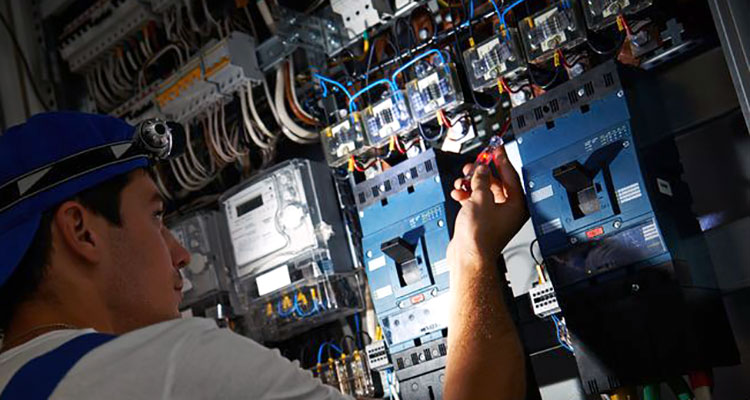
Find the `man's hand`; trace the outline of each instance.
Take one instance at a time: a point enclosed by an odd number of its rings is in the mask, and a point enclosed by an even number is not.
[[[452,197],[462,204],[455,226],[453,238],[448,249],[448,261],[451,268],[451,283],[452,309],[449,322],[448,349],[444,395],[445,400],[467,400],[499,398],[513,400],[524,398],[525,389],[525,372],[523,351],[512,321],[503,301],[502,283],[497,270],[497,262],[502,250],[527,220],[528,216],[519,178],[502,147],[494,152],[495,163],[499,171],[500,179],[493,178],[488,167],[482,166],[475,170],[471,183],[471,193],[460,190],[462,178],[456,181]],[[467,165],[463,171],[467,173],[471,165]]]
[[[458,267],[463,264],[481,261],[495,262],[506,245],[521,228],[528,218],[528,213],[519,177],[509,160],[504,149],[501,145],[493,155],[500,176],[499,180],[493,176],[487,166],[479,166],[474,172],[471,182],[471,193],[461,190],[461,179],[456,180],[451,196],[455,200],[460,202],[462,206],[455,223],[454,235],[448,249],[449,264]],[[464,174],[470,170],[471,164],[464,166]]]

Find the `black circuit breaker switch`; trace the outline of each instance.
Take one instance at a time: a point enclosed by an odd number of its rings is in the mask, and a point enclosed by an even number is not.
[[[395,262],[398,271],[402,286],[406,286],[414,284],[418,282],[423,278],[415,255],[415,246],[400,237],[381,243],[381,251]]]
[[[600,210],[601,206],[591,174],[579,161],[574,161],[553,169],[553,176],[567,191],[575,219],[591,214]]]
[[[592,179],[584,166],[577,161],[574,161],[553,169],[553,177],[565,187],[566,191],[570,193],[577,193],[593,185]]]

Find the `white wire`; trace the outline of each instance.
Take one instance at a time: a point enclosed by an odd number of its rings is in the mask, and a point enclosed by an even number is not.
[[[214,153],[218,156],[221,161],[225,163],[230,163],[234,160],[224,154],[222,150],[218,144],[215,136],[214,135],[214,120],[212,116],[212,110],[207,111],[208,125],[208,131],[206,136],[208,137],[209,145],[214,149]]]
[[[220,111],[221,119],[219,123],[221,128],[222,133],[227,145],[227,149],[234,155],[234,159],[237,160],[246,154],[248,154],[246,150],[242,151],[238,150],[239,146],[236,135],[228,135],[226,127],[226,112],[225,108],[222,103],[220,106]]]
[[[107,63],[103,67],[105,70],[106,76],[110,83],[112,84],[113,88],[119,95],[118,97],[122,98],[124,93],[125,97],[130,92],[130,88],[122,85],[115,75],[114,62],[114,58],[111,57],[103,63]]]
[[[182,167],[180,163],[181,157],[179,157],[169,161],[173,174],[179,186],[188,191],[198,190],[198,185],[194,184],[186,179],[185,172]]]
[[[108,88],[104,85],[104,81],[102,78],[101,69],[101,65],[96,65],[94,69],[97,85],[104,97],[110,105],[116,103],[116,98],[110,93]]]
[[[315,117],[306,112],[303,107],[299,103],[294,85],[295,83],[294,63],[290,56],[289,65],[289,80],[291,87],[292,98],[295,105],[304,116],[317,121]]]
[[[192,126],[189,123],[185,124],[186,142],[186,147],[189,158],[194,166],[199,172],[205,176],[211,176],[215,171],[213,164],[210,164],[210,169],[205,168],[203,165],[195,155],[191,141],[190,133],[191,131],[190,126]]]
[[[291,118],[287,112],[284,102],[284,75],[283,68],[277,68],[275,94],[276,111],[281,122],[282,126],[286,126],[289,130],[282,130],[288,138],[298,143],[302,144],[315,143],[319,137],[318,132],[309,131],[299,125],[294,121]]]
[[[247,99],[249,96],[245,90],[240,90],[239,94],[241,102],[240,109],[241,107],[242,114],[245,130],[249,135],[250,139],[259,147],[263,149],[267,149],[273,146],[272,145],[264,142],[257,134],[254,129],[248,115],[247,105],[248,101]],[[251,87],[251,83],[247,82],[248,89],[249,91]],[[265,130],[265,126],[258,126],[263,130]],[[254,111],[254,108],[251,100],[251,106]],[[255,117],[256,113],[253,113]]]
[[[143,33],[143,41],[147,50],[149,54],[149,55],[153,55],[154,52],[150,44],[150,40],[148,38],[148,33],[147,29],[142,29]]]
[[[221,127],[220,120],[220,109],[223,108],[222,104],[218,104],[215,111],[213,123],[214,123],[214,137],[217,144],[221,149],[225,156],[227,156],[230,161],[226,162],[230,163],[235,161],[236,157],[229,147],[228,144],[228,140],[223,140]]]
[[[192,30],[197,33],[203,33],[199,27],[193,15],[192,5],[192,1],[190,0],[183,0],[184,3],[187,9],[187,13],[189,18],[190,25]]]
[[[125,63],[125,60],[126,56],[123,51],[123,54],[119,57],[119,61],[118,64],[120,65],[120,69],[128,82],[132,85],[133,83],[133,78],[128,69]]]
[[[219,37],[223,39],[224,38],[224,34],[223,34],[221,25],[216,21],[208,9],[207,5],[206,0],[202,0],[202,5],[204,13],[207,18],[211,23],[215,25],[218,33]]]
[[[133,53],[132,49],[127,51],[126,56],[131,67],[134,71],[138,71],[139,68],[138,67],[136,62],[133,58]]]
[[[166,199],[170,200],[174,199],[172,195],[168,190],[162,179],[161,175],[160,170],[156,169],[154,169],[155,182],[157,186],[161,193]]]
[[[104,102],[100,96],[97,89],[96,88],[92,79],[91,72],[90,72],[85,75],[85,76],[87,87],[90,93],[94,99],[97,104],[98,105],[103,108]]]
[[[251,114],[262,134],[271,139],[275,139],[277,135],[274,134],[268,130],[266,126],[263,122],[258,113],[255,106],[255,103],[252,92],[252,83],[248,82],[246,86],[247,90],[247,101],[249,102]]]

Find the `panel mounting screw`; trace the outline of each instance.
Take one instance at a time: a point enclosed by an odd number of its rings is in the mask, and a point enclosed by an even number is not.
[[[528,188],[533,188],[535,187],[535,183],[533,181],[529,181],[528,186],[530,187]]]
[[[623,223],[619,220],[615,220],[613,223],[613,227],[616,229],[617,229],[621,228],[622,224]]]
[[[617,97],[621,97],[620,98],[624,96],[624,94],[623,90],[619,90],[617,93]]]
[[[572,244],[576,244],[578,241],[579,240],[575,237],[571,237],[570,236],[569,241]]]
[[[516,138],[518,139],[516,140],[519,145],[523,143],[523,139],[522,137],[518,137],[520,138]]]
[[[577,93],[579,97],[583,97],[585,95],[585,91],[584,88],[580,88]]]
[[[631,288],[634,293],[639,291],[640,290],[640,286],[637,284],[632,284]]]
[[[630,142],[628,141],[624,141],[623,143],[623,147],[626,148],[630,146]]]
[[[372,258],[373,254],[371,250],[368,250],[366,253],[367,258]]]

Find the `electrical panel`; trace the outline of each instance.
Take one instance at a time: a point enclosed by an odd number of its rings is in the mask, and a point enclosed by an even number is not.
[[[61,104],[107,113],[133,124],[150,117],[182,122],[187,138],[184,155],[156,167],[155,182],[179,216],[167,225],[192,254],[192,262],[183,269],[183,312],[214,317],[246,335],[278,347],[293,358],[297,342],[337,351],[311,367],[302,350],[301,361],[318,379],[353,397],[376,397],[381,386],[404,400],[441,399],[447,354],[449,270],[445,253],[451,237],[453,201],[445,199],[448,183],[491,144],[512,143],[520,153],[525,191],[542,258],[529,260],[527,279],[529,317],[557,336],[558,346],[573,353],[585,392],[605,394],[623,385],[658,381],[666,375],[731,363],[734,349],[705,248],[695,224],[674,143],[655,139],[671,129],[661,124],[666,111],[651,79],[686,59],[716,44],[710,18],[690,18],[673,4],[702,13],[699,0],[568,0],[496,2],[337,0],[304,3],[270,1],[87,0],[63,2],[42,26],[50,48],[56,47],[63,64],[51,66]],[[355,333],[346,317],[366,311],[372,342],[363,347],[358,319],[355,344],[346,354],[331,344]],[[525,245],[511,251],[527,255]]]
[[[446,250],[450,236],[443,192],[434,152],[429,150],[398,164],[371,179],[356,185],[354,192],[362,231],[362,245],[373,304],[391,355],[414,347],[415,339],[425,343],[440,339],[447,324],[447,308],[449,281],[449,270],[446,261]],[[420,392],[428,393],[424,387]]]
[[[460,106],[463,102],[463,93],[460,87],[454,66],[445,63],[426,68],[418,73],[418,77],[406,84],[406,88],[407,94],[414,119],[419,122],[425,122],[434,119],[438,110],[450,111]]]
[[[209,298],[219,302],[221,293],[227,293],[230,288],[228,267],[222,249],[220,222],[221,215],[217,212],[202,212],[173,223],[169,223],[169,229],[178,241],[190,252],[191,258],[190,263],[180,270],[183,280],[183,300],[180,309],[189,308]]]
[[[364,122],[370,143],[376,146],[381,145],[388,141],[390,137],[394,135],[398,136],[411,132],[415,125],[408,110],[406,100],[403,93],[400,91],[375,103],[364,110],[363,115]]]
[[[512,80],[526,70],[526,61],[519,40],[518,32],[511,28],[506,36],[500,35],[492,37],[477,45],[465,51],[463,55],[467,71],[467,76],[471,84],[472,89],[479,91],[496,86],[499,78],[504,77]]]
[[[552,57],[557,50],[570,49],[580,44],[586,40],[586,28],[580,13],[580,7],[577,2],[564,0],[550,7],[524,19],[519,25],[526,55],[529,62],[534,63],[542,62]]]
[[[362,304],[361,281],[356,275],[331,278],[332,274],[349,272],[353,269],[344,227],[339,212],[331,179],[323,165],[303,159],[294,159],[278,165],[261,175],[226,192],[220,200],[227,232],[232,263],[232,272],[239,300],[237,308],[266,321],[256,325],[263,328],[264,335],[279,330],[300,318],[316,316],[305,321],[307,327],[313,327],[313,321],[325,321],[317,314],[336,315],[360,308]]]
[[[681,166],[673,139],[653,140],[654,132],[660,129],[659,115],[653,112],[657,99],[648,100],[649,83],[647,78],[618,69],[614,62],[608,62],[513,110],[529,209],[539,243],[568,329],[579,340],[573,346],[586,393],[613,389],[620,384],[643,384],[670,373],[678,374],[685,367],[697,369],[735,362],[737,354],[703,238],[690,207],[690,197],[685,184],[680,180]],[[620,340],[638,343],[637,347],[608,346],[604,344]],[[641,85],[637,89],[623,82],[636,77]],[[646,334],[639,328],[648,324],[650,332]],[[615,334],[607,326],[620,326]],[[698,344],[697,337],[712,338]],[[688,354],[683,348],[701,349]],[[608,366],[617,360],[617,371]]]

